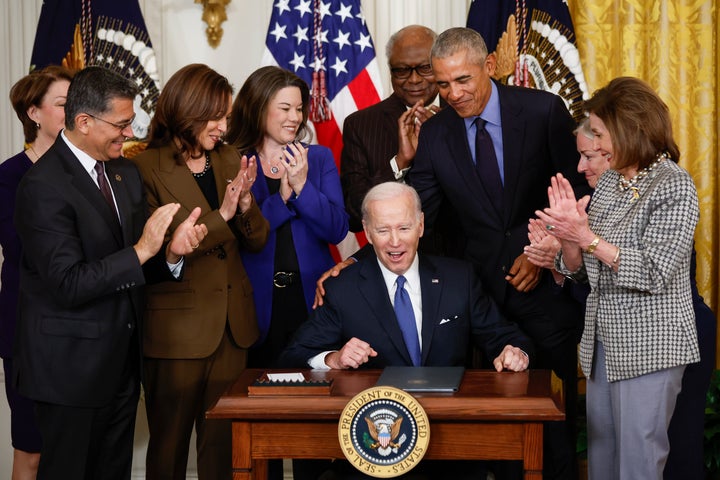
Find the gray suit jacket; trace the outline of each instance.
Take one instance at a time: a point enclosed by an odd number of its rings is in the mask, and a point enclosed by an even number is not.
[[[590,254],[584,253],[584,266],[591,288],[587,301],[584,332],[581,343],[580,360],[585,375],[591,375],[595,339],[602,341],[606,354],[608,381],[615,381],[631,378],[662,369],[700,361],[690,282],[690,264],[694,231],[699,215],[697,193],[691,177],[673,161],[665,160],[653,169],[651,173],[637,184],[640,198],[634,199],[631,190],[623,192],[618,189],[619,173],[609,169],[599,180],[589,211],[590,228],[596,235],[621,248],[619,268],[617,274]]]

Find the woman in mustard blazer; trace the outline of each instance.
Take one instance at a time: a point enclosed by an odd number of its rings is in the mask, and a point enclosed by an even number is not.
[[[184,274],[181,282],[168,282],[148,288],[143,341],[144,355],[144,387],[150,436],[146,465],[147,479],[184,479],[193,424],[197,432],[198,475],[201,480],[231,478],[231,432],[229,422],[204,420],[204,413],[245,367],[248,347],[258,338],[258,330],[251,286],[240,256],[240,250],[260,251],[267,240],[269,228],[250,190],[258,171],[254,158],[240,157],[237,150],[222,143],[232,100],[232,88],[227,79],[205,65],[193,64],[181,69],[169,79],[160,96],[152,122],[149,148],[134,159],[144,179],[148,203],[152,210],[168,202],[179,202],[182,207],[173,221],[172,229],[198,205],[203,212],[198,222],[207,225],[208,234],[191,255],[184,258]]]

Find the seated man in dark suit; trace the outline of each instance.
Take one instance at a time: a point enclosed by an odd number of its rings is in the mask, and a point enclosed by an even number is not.
[[[299,329],[279,360],[279,365],[322,369],[379,368],[387,366],[462,366],[467,364],[471,337],[491,360],[496,370],[522,371],[528,368],[532,344],[516,325],[503,319],[492,300],[485,293],[470,264],[460,260],[417,255],[417,249],[424,225],[419,197],[413,188],[401,183],[389,182],[372,187],[362,203],[363,228],[375,254],[345,269],[342,275],[326,280],[324,302]],[[424,462],[406,478],[438,479],[441,473],[449,479],[480,478],[482,466],[477,462]],[[309,476],[296,478],[367,478],[344,462],[334,462],[333,473],[322,476],[302,471]]]
[[[281,364],[290,366],[339,369],[364,367],[379,368],[390,365],[415,365],[438,366],[465,365],[471,337],[482,348],[497,370],[523,371],[528,367],[532,344],[516,325],[503,319],[492,300],[485,293],[470,264],[459,260],[417,255],[417,248],[424,226],[420,202],[415,190],[403,184],[388,182],[371,188],[362,205],[364,231],[375,252],[376,260],[371,258],[347,268],[342,275],[326,281],[324,303],[298,331],[294,339],[281,356]],[[402,317],[410,317],[409,323],[405,326]],[[399,307],[405,302],[409,302],[407,310]]]

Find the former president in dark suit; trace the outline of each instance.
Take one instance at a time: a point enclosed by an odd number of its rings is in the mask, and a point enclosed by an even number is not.
[[[204,225],[195,226],[199,208],[176,230],[166,250],[158,255],[168,227],[180,204],[169,204],[157,209],[146,222],[147,210],[142,181],[136,168],[120,155],[124,139],[133,135],[131,126],[136,89],[131,81],[100,67],[88,67],[75,76],[68,90],[66,106],[66,128],[45,155],[26,174],[18,188],[15,222],[23,249],[20,277],[20,308],[14,347],[15,366],[12,380],[22,394],[36,401],[36,414],[43,441],[38,478],[107,479],[130,479],[134,425],[139,389],[140,350],[138,333],[143,309],[139,287],[152,280],[171,279],[182,272],[182,256],[196,247],[208,231]]]
[[[549,271],[539,269],[530,263],[523,251],[528,242],[527,225],[538,206],[545,206],[550,177],[559,171],[570,178],[576,193],[584,194],[590,189],[575,170],[578,155],[572,134],[574,123],[560,97],[551,93],[527,88],[505,86],[492,80],[495,70],[495,55],[488,53],[483,39],[477,32],[464,28],[451,28],[440,34],[432,47],[431,60],[440,95],[450,105],[423,124],[413,165],[408,175],[408,182],[419,192],[429,232],[436,226],[441,204],[448,201],[457,213],[466,242],[464,258],[474,264],[488,292],[506,318],[517,323],[536,345],[535,368],[552,368],[565,383],[567,403],[566,423],[548,426],[544,472],[548,479],[575,479],[574,409],[577,375],[576,346],[583,308],[563,293],[553,294]]]
[[[470,338],[474,338],[493,362],[498,371],[505,369],[520,371],[528,368],[532,344],[518,328],[501,317],[493,302],[484,292],[470,265],[462,261],[417,255],[417,247],[424,228],[423,217],[417,192],[402,183],[389,182],[372,187],[362,205],[364,231],[377,256],[347,268],[341,276],[328,279],[325,285],[326,293],[323,306],[314,311],[309,321],[302,325],[281,358],[280,363],[286,365],[341,369],[362,367],[379,368],[390,365],[417,365],[440,366],[465,365]],[[407,337],[396,317],[396,290],[404,284],[410,299],[414,316],[414,337]],[[419,342],[420,359],[414,362],[407,343]]]

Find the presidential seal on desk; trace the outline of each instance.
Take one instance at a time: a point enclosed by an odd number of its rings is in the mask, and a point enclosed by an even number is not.
[[[407,473],[418,464],[426,452],[430,436],[430,428],[427,415],[418,401],[405,391],[390,386],[376,386],[360,392],[347,403],[340,417],[338,428],[338,434],[341,448],[348,461],[361,472],[376,478],[392,478]]]

